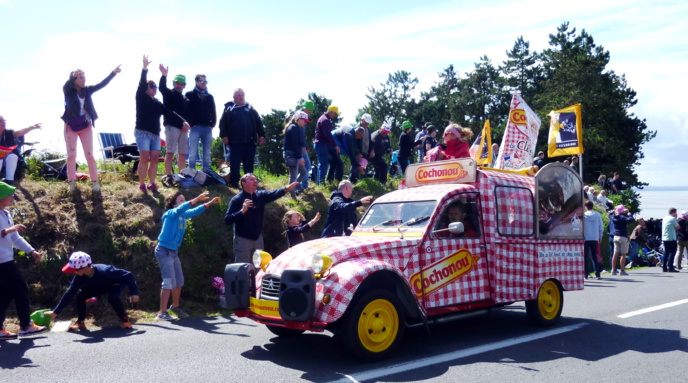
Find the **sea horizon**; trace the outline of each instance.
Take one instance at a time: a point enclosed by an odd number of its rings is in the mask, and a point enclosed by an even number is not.
[[[640,196],[640,216],[646,219],[653,218],[662,218],[668,215],[668,209],[673,207],[677,209],[680,214],[683,211],[688,211],[688,186],[661,186],[649,187],[649,186],[642,189],[633,188]]]

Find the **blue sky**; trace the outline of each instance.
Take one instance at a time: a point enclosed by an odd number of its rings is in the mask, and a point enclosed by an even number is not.
[[[272,109],[290,109],[310,91],[327,96],[341,109],[345,124],[352,122],[358,108],[365,104],[367,88],[385,81],[388,73],[406,69],[419,79],[418,92],[429,89],[438,78],[437,74],[452,63],[460,74],[470,71],[483,54],[498,65],[519,35],[531,43],[531,50],[540,51],[548,46],[549,37],[563,21],[586,31],[612,55],[609,69],[624,75],[638,96],[633,112],[659,133],[657,137],[643,148],[646,157],[636,169],[641,180],[655,186],[687,185],[688,119],[685,91],[688,84],[688,6],[685,2],[653,1],[580,1],[557,8],[552,1],[398,1],[394,2],[352,1],[343,2],[223,1],[62,1],[0,0],[0,29],[4,54],[0,64],[0,112],[8,121],[9,129],[19,129],[40,121],[44,130],[29,134],[28,141],[40,141],[42,146],[64,151],[63,126],[59,118],[63,110],[62,85],[72,69],[83,68],[89,84],[97,83],[120,63],[124,71],[93,98],[99,114],[97,131],[122,132],[132,143],[135,114],[134,96],[144,52],[154,61],[148,77],[159,81],[158,63],[169,65],[171,74],[182,73],[190,79],[197,73],[206,74],[219,108],[230,99],[234,88],[243,87],[248,100],[264,115]]]

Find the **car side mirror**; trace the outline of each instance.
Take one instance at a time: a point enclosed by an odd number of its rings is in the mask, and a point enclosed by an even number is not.
[[[448,225],[448,231],[452,234],[461,234],[465,231],[464,226],[462,222],[453,222]]]

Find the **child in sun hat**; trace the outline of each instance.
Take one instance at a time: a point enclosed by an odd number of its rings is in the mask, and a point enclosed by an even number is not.
[[[220,198],[216,197],[208,202],[199,205],[200,202],[210,200],[209,192],[205,191],[190,201],[186,201],[185,196],[179,191],[172,194],[166,198],[166,211],[162,217],[162,229],[158,239],[158,244],[155,249],[155,256],[160,266],[162,277],[162,285],[160,297],[160,309],[155,319],[162,320],[174,320],[168,311],[172,311],[179,318],[185,318],[189,316],[180,306],[180,301],[181,290],[184,284],[184,279],[178,254],[178,250],[181,245],[185,232],[187,219],[197,216],[212,206],[220,202]],[[172,306],[167,306],[170,296],[172,297]]]
[[[14,261],[14,251],[15,247],[32,256],[35,262],[40,261],[42,255],[18,234],[27,228],[23,225],[15,225],[10,214],[5,210],[13,204],[15,187],[0,181],[0,339],[13,338],[18,335],[4,329],[5,313],[10,303],[14,299],[20,325],[19,335],[29,335],[45,331],[47,327],[35,325],[30,318],[29,291],[28,286],[21,274]]]
[[[137,285],[133,274],[127,270],[119,269],[111,265],[99,264],[93,264],[90,255],[84,252],[79,251],[72,253],[67,264],[62,269],[63,273],[76,274],[72,280],[67,290],[55,308],[51,311],[45,312],[45,315],[51,315],[53,320],[76,296],[77,316],[77,322],[69,328],[73,330],[85,330],[86,300],[104,294],[108,294],[108,301],[115,311],[121,323],[121,327],[127,329],[132,327],[120,297],[125,286],[129,287],[129,302],[134,303],[139,302],[139,295]]]

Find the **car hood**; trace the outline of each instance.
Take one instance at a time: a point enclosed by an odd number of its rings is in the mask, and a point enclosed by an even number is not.
[[[405,262],[413,253],[420,240],[419,238],[407,239],[402,240],[398,238],[380,237],[333,237],[329,238],[323,238],[305,242],[288,249],[270,262],[266,269],[266,273],[279,274],[286,268],[310,268],[313,255],[317,253],[329,256],[333,261],[333,265],[349,259],[360,258],[369,260],[374,259],[397,264]]]

